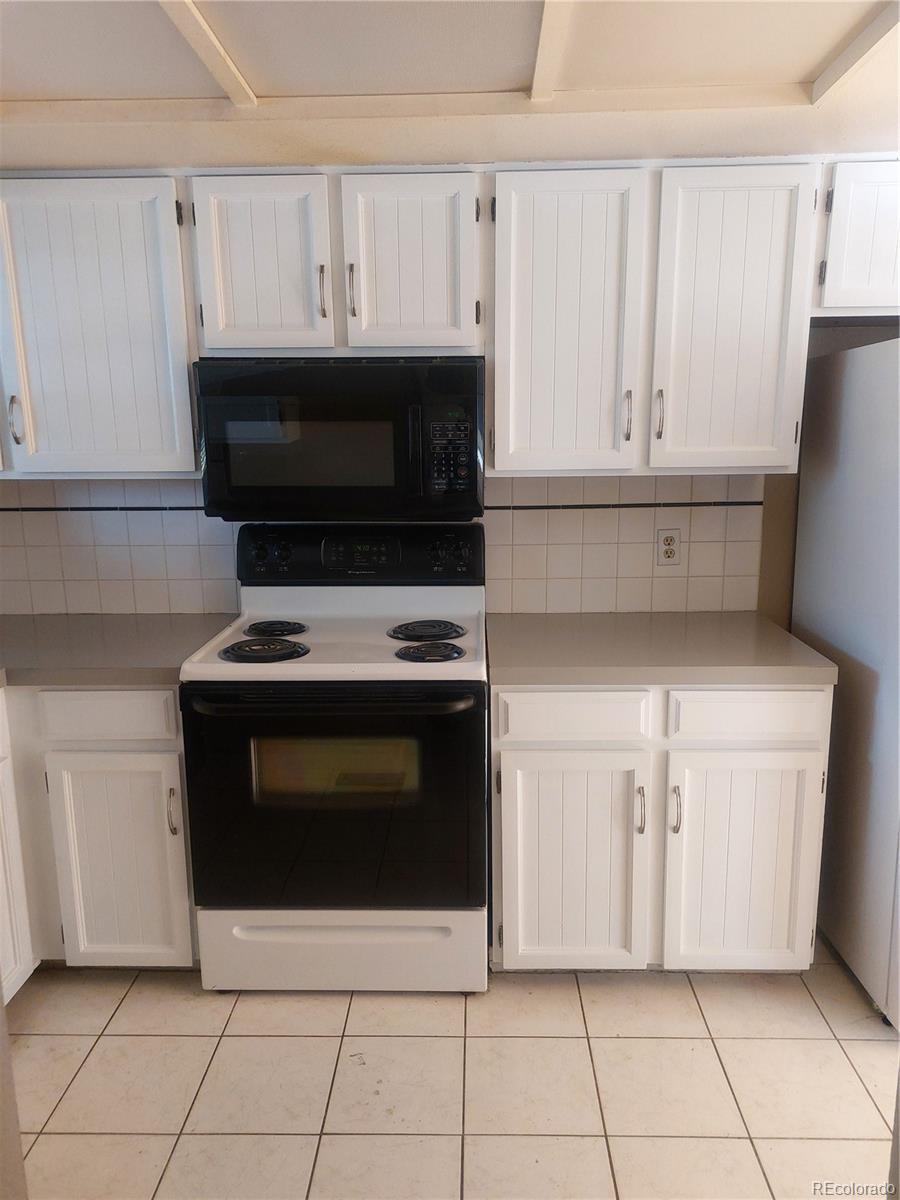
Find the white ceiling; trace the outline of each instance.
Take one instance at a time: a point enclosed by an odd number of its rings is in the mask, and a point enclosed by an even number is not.
[[[198,0],[199,10],[255,94],[261,98],[524,92],[531,87],[544,7],[539,0]],[[808,82],[884,8],[882,0],[704,0],[585,0],[551,6],[571,10],[555,73],[557,93],[617,89],[786,84]],[[155,0],[1,0],[0,5],[0,98],[6,100],[211,99],[225,94]]]

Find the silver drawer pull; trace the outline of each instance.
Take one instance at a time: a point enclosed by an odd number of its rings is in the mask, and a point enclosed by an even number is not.
[[[656,439],[661,440],[663,436],[665,417],[664,392],[662,388],[659,388],[656,393],[658,405],[658,421],[656,431]]]
[[[355,264],[351,262],[348,267],[349,287],[350,315],[356,319],[357,313],[355,297]]]
[[[8,404],[8,418],[10,433],[14,444],[18,446],[23,444],[23,436],[18,433],[15,424],[15,411],[18,404],[18,399],[16,395],[11,395]]]
[[[625,390],[624,400],[626,416],[625,420],[624,441],[628,443],[631,439],[632,433],[633,407],[633,402],[632,389]]]
[[[320,316],[324,319],[328,317],[325,300],[325,264],[320,264],[318,268],[319,302],[320,300]]]
[[[637,831],[639,835],[643,835],[646,830],[646,795],[644,785],[639,785],[637,791],[640,801],[640,820]]]
[[[174,804],[176,797],[176,790],[173,786],[168,789],[167,808],[166,814],[169,832],[173,836],[177,836],[178,830],[174,817]]]
[[[673,828],[673,833],[677,835],[681,831],[683,820],[683,808],[681,790],[679,785],[675,785],[673,790],[675,795],[676,805],[676,817],[675,824]]]

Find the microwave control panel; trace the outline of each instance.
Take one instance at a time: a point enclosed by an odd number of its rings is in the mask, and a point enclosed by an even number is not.
[[[477,452],[472,422],[462,419],[451,419],[439,420],[431,419],[428,424],[426,467],[428,489],[433,493],[472,491],[476,485],[475,457]]]

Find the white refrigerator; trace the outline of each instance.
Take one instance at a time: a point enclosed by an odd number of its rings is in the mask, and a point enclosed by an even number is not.
[[[900,610],[898,595],[898,513],[900,506],[898,415],[900,408],[900,340],[895,339],[813,359],[807,381],[801,460],[792,631],[838,664],[819,909],[819,926],[893,1025],[900,1025],[898,879],[900,832],[898,669]]]

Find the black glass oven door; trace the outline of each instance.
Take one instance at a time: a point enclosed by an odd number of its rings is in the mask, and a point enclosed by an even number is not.
[[[212,907],[361,908],[464,908],[484,905],[486,884],[486,698],[484,685],[319,685],[295,686],[185,685],[182,689],[192,864],[196,904]]]

